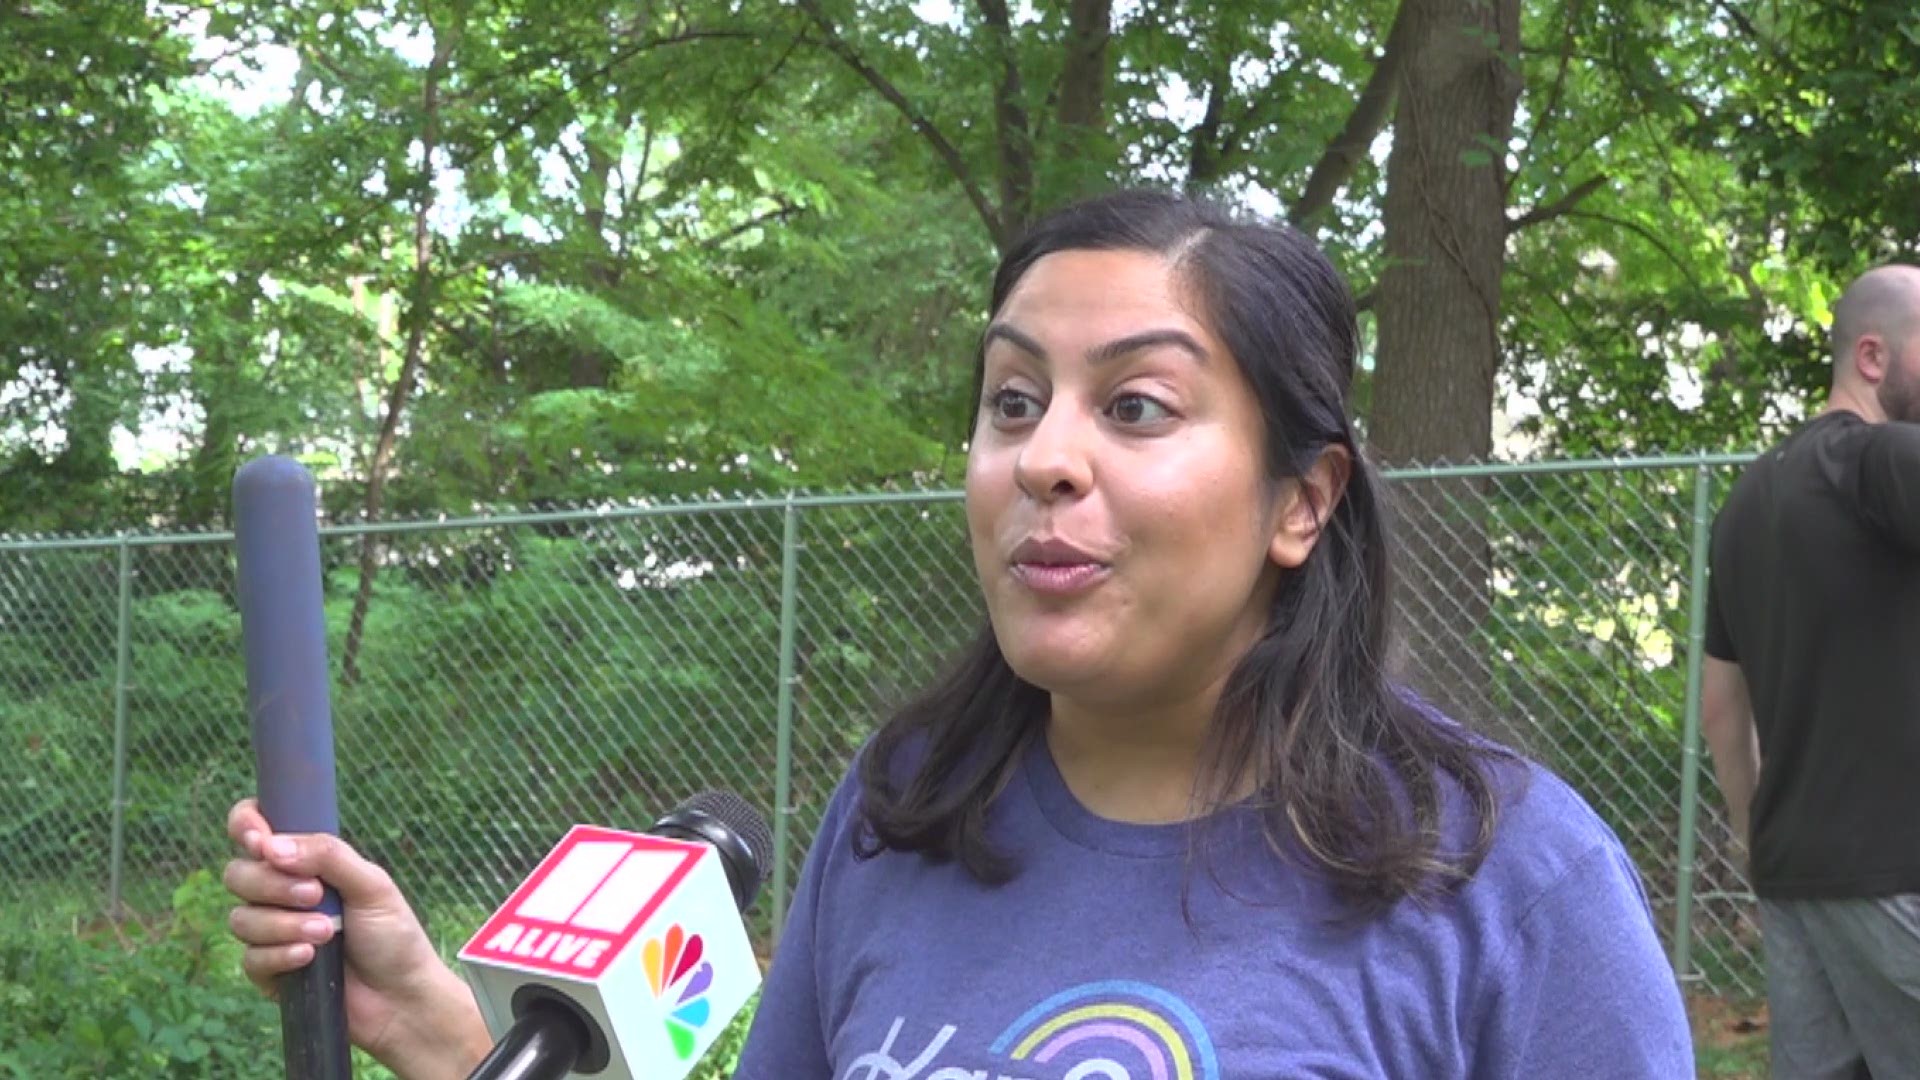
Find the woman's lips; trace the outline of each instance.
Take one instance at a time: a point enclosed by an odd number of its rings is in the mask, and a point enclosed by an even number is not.
[[[1012,575],[1023,585],[1039,593],[1058,596],[1070,595],[1095,587],[1111,573],[1111,565],[1072,543],[1056,538],[1035,538],[1027,539],[1015,547],[1010,560]]]
[[[1108,566],[1096,562],[1058,563],[1014,562],[1011,568],[1014,579],[1031,590],[1045,595],[1062,596],[1071,595],[1091,589],[1105,579],[1111,572]]]

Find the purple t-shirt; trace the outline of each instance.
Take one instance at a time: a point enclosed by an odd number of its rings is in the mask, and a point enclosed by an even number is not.
[[[850,849],[857,781],[842,781],[814,843],[735,1080],[1223,1080],[1327,1078],[1590,1080],[1691,1077],[1694,1069],[1687,1019],[1636,873],[1613,834],[1565,784],[1537,767],[1506,805],[1490,858],[1457,896],[1425,905],[1408,901],[1363,922],[1341,909],[1323,883],[1267,848],[1252,811],[1228,810],[1206,831],[1208,850],[1195,862],[1188,826],[1122,824],[1094,816],[1069,792],[1041,738],[990,813],[989,835],[1020,860],[1021,873],[998,889],[978,885],[959,865],[893,852],[858,861]]]

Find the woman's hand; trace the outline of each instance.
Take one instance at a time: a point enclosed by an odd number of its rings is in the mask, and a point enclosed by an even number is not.
[[[311,962],[315,948],[336,933],[328,917],[310,909],[320,900],[322,880],[335,888],[343,903],[346,958],[345,1000],[350,1040],[403,1077],[420,1080],[444,1076],[460,1080],[489,1052],[491,1042],[468,986],[440,960],[422,926],[387,872],[335,837],[319,834],[275,835],[251,797],[236,804],[229,813],[228,832],[244,854],[227,865],[223,883],[241,903],[230,914],[231,932],[246,945],[242,963],[245,973],[264,993],[274,997],[277,977]]]

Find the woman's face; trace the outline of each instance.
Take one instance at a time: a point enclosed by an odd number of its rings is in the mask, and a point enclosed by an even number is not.
[[[1018,675],[1053,693],[1092,705],[1146,708],[1180,701],[1215,687],[1262,631],[1280,569],[1303,560],[1313,537],[1300,535],[1297,482],[1269,482],[1263,466],[1263,425],[1258,404],[1235,359],[1194,311],[1162,257],[1140,252],[1069,251],[1044,256],[1019,281],[986,334],[983,395],[970,449],[965,500],[972,547],[993,629],[1005,657]]]

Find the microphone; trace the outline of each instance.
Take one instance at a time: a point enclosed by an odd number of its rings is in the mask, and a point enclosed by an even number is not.
[[[575,825],[458,953],[488,1028],[498,1042],[467,1080],[554,1080],[571,1075],[609,1080],[683,1080],[761,983],[760,969],[741,917],[751,906],[771,867],[771,836],[765,820],[747,802],[728,792],[710,792],[692,797],[642,834]]]
[[[339,834],[314,480],[306,468],[289,458],[270,456],[252,460],[237,470],[233,483],[237,577],[251,734],[256,761],[257,793],[262,814],[276,832]],[[344,1080],[352,1075],[344,1003],[344,937],[337,931],[304,968],[280,976],[278,984],[286,1074],[289,1080]],[[340,926],[342,911],[338,894],[328,886],[316,908]]]

